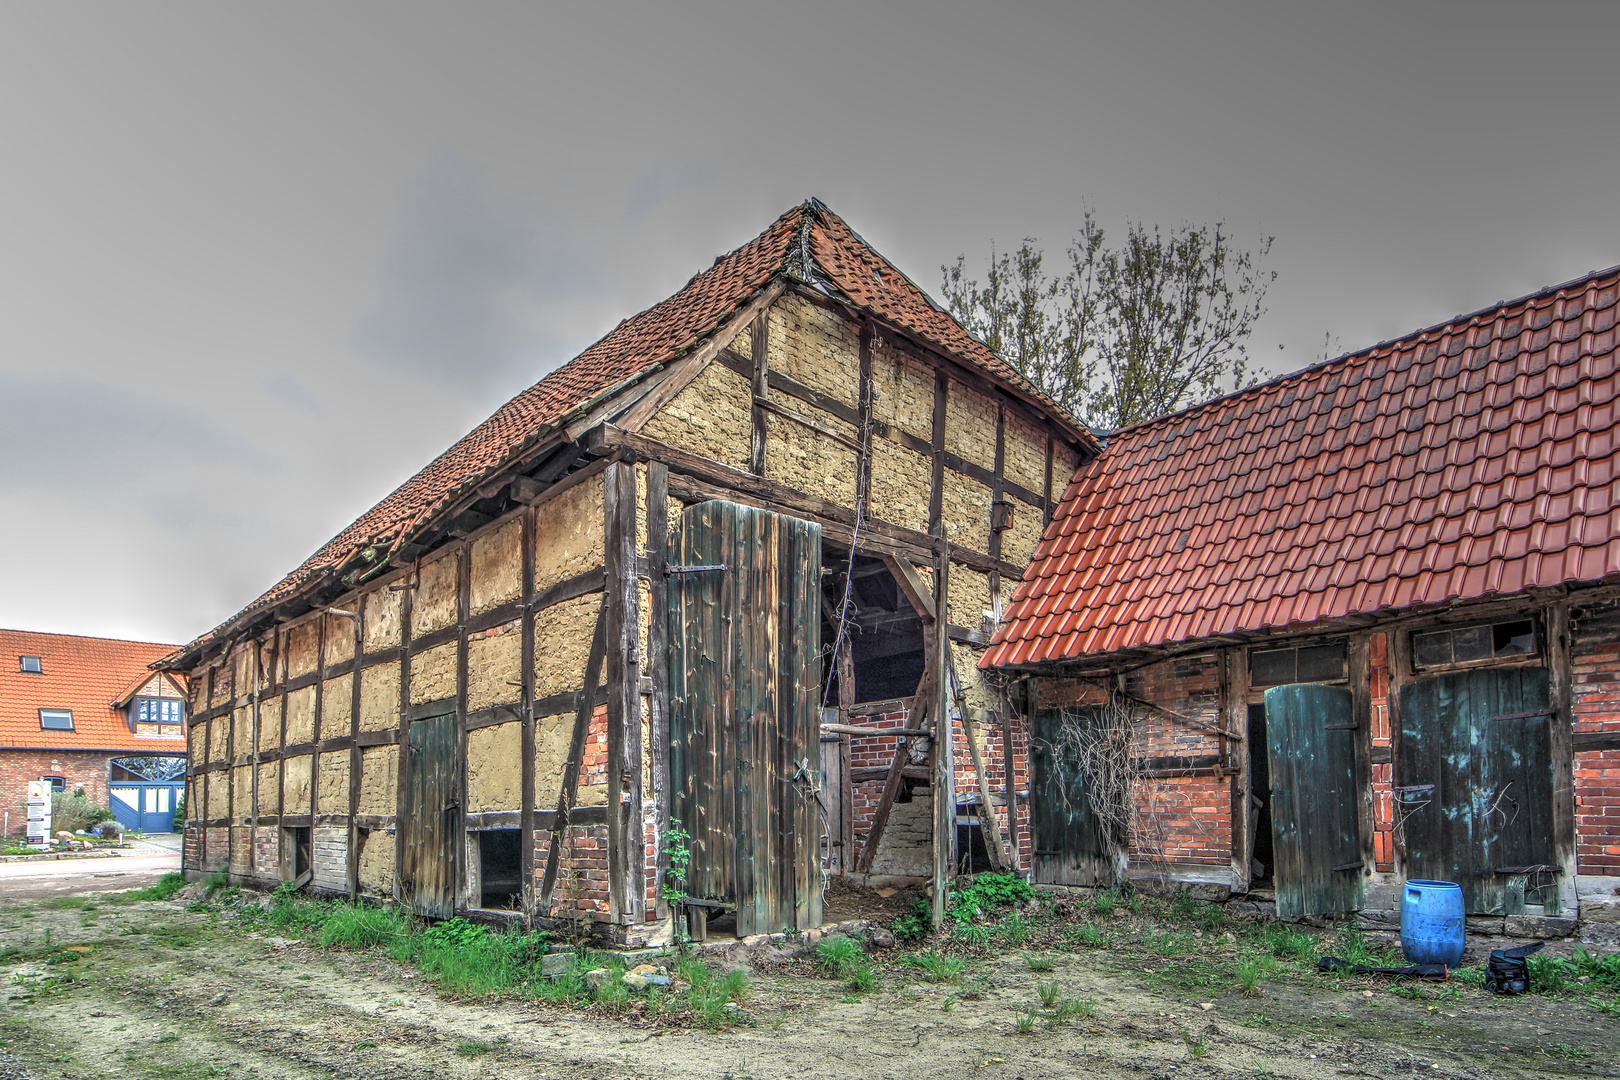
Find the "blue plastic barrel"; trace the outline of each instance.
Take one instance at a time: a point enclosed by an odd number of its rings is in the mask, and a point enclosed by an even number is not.
[[[1401,945],[1407,962],[1415,964],[1443,964],[1449,967],[1457,967],[1465,952],[1465,913],[1463,892],[1459,884],[1437,881],[1409,880],[1404,883],[1401,906]]]

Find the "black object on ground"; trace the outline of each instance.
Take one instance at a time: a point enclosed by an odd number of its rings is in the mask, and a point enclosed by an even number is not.
[[[1514,995],[1525,993],[1529,988],[1529,971],[1526,957],[1540,950],[1545,943],[1537,941],[1531,944],[1510,949],[1492,951],[1486,969],[1485,985],[1493,994]]]
[[[1355,963],[1331,956],[1319,958],[1317,967],[1319,972],[1328,972],[1332,971],[1365,974],[1382,974],[1444,980],[1448,977],[1448,968],[1442,964],[1420,964],[1401,967],[1373,967]]]

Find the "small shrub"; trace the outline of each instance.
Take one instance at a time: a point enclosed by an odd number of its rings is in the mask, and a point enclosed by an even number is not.
[[[860,993],[868,993],[875,992],[879,987],[879,980],[874,966],[869,963],[859,963],[848,969],[846,981],[849,988]]]
[[[1015,873],[985,873],[979,875],[972,884],[963,889],[954,889],[946,896],[947,917],[952,922],[971,922],[978,917],[1012,905],[1025,903],[1033,897],[1033,888]]]
[[[957,981],[965,964],[960,957],[942,955],[935,950],[929,950],[906,957],[905,963],[922,971],[925,981],[936,983]]]
[[[914,898],[904,914],[894,920],[890,928],[898,943],[903,943],[920,940],[932,929],[932,913],[930,905],[925,898],[919,896]]]
[[[86,796],[83,787],[72,793],[58,792],[52,793],[52,821],[54,830],[72,832],[87,830],[103,821],[111,820],[116,816],[111,809],[97,805]]]

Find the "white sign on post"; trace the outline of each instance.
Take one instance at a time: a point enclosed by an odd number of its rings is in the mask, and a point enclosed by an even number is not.
[[[50,781],[29,781],[27,793],[27,838],[33,846],[43,849],[49,849],[52,833],[52,793]]]

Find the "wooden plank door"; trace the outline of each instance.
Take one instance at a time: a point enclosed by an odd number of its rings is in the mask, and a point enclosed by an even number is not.
[[[845,811],[848,788],[849,735],[822,735],[820,741],[821,783],[820,810],[824,817],[822,864],[826,874],[840,874],[849,869],[854,853],[848,817]]]
[[[1549,672],[1539,667],[1451,672],[1408,683],[1401,688],[1401,739],[1397,810],[1404,823],[1406,877],[1450,881],[1462,886],[1468,913],[1485,915],[1519,914],[1524,908],[1526,875],[1503,872],[1514,868],[1554,864],[1553,787]]]
[[[1064,710],[1041,710],[1034,714],[1032,730],[1032,787],[1031,810],[1034,843],[1033,878],[1036,883],[1090,886],[1112,883],[1113,876],[1097,820],[1091,807],[1079,761],[1079,751],[1073,740],[1063,738]],[[1093,718],[1090,709],[1068,710],[1068,722],[1086,724]]]
[[[1265,694],[1276,904],[1279,918],[1357,911],[1364,906],[1364,868],[1359,809],[1360,790],[1355,763],[1355,726],[1352,692],[1344,687],[1313,684],[1292,684],[1270,688]]]
[[[735,905],[738,935],[819,926],[821,918],[820,684],[820,526],[797,519],[718,500],[686,508],[669,544],[670,812],[692,836],[688,896]]]
[[[408,737],[404,859],[400,877],[407,898],[417,914],[448,919],[455,913],[455,843],[462,821],[457,795],[456,726],[454,715],[411,721]]]

